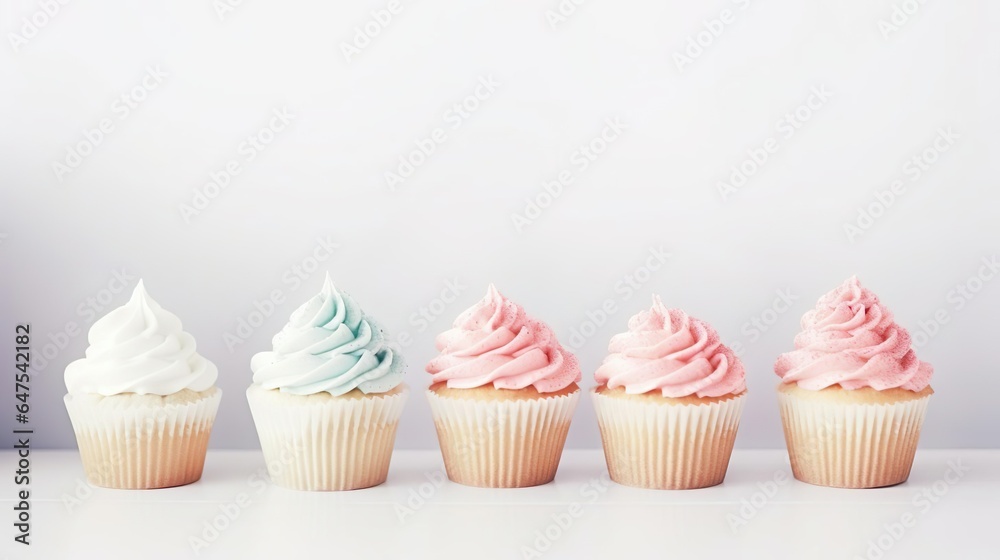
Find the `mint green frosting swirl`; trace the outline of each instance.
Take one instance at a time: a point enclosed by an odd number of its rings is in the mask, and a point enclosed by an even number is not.
[[[336,289],[328,273],[321,293],[313,297],[293,312],[288,323],[273,339],[273,351],[257,353],[251,360],[254,382],[266,389],[278,389],[285,393],[304,395],[327,392],[335,396],[344,394],[356,388],[367,394],[387,392],[398,386],[403,380],[404,362],[401,356],[388,346],[384,333],[372,319],[366,316],[352,298]]]

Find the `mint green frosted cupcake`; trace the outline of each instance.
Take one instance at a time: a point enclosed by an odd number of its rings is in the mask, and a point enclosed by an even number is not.
[[[383,332],[346,293],[338,292],[327,274],[323,290],[296,310],[286,325],[273,339],[273,351],[259,353],[252,358],[253,383],[246,392],[271,479],[278,485],[294,489],[320,491],[359,489],[378,485],[386,480],[398,422],[409,390],[402,382],[405,365],[399,353],[389,347]]]

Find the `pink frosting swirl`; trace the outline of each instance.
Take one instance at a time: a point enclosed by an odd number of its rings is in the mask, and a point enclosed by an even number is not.
[[[596,381],[611,388],[624,387],[626,393],[637,394],[658,391],[665,397],[679,398],[694,395],[701,397],[718,397],[730,394],[739,394],[746,390],[744,367],[731,349],[722,344],[716,331],[707,323],[689,316],[683,310],[666,308],[658,296],[653,296],[652,308],[630,317],[628,331],[612,337],[609,346],[610,353],[595,373]]]
[[[436,337],[436,347],[442,353],[429,362],[426,369],[432,376],[432,383],[445,382],[449,388],[475,388],[492,383],[496,389],[522,389],[532,385],[540,393],[556,392],[580,381],[581,375],[577,359],[563,348],[546,325],[527,316],[523,308],[502,296],[491,283],[484,299],[462,313],[456,320],[453,327]]]
[[[775,371],[785,383],[797,383],[799,387],[810,390],[818,390],[838,384],[845,389],[869,387],[878,390],[897,388],[919,391],[928,386],[933,370],[932,366],[919,360],[911,347],[911,338],[906,330],[894,322],[892,313],[880,303],[874,292],[862,287],[856,277],[852,277],[837,288],[820,298],[815,308],[804,315],[801,322],[802,331],[794,339],[796,350],[780,356],[775,365]]]

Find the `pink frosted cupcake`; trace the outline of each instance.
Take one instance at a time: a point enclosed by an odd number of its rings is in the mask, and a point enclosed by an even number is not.
[[[894,322],[891,312],[879,303],[877,296],[860,285],[855,276],[819,300],[815,308],[804,315],[801,322],[802,331],[795,339],[796,350],[779,356],[774,370],[782,379],[778,395],[785,435],[794,476],[799,480],[818,485],[851,488],[867,488],[894,485],[907,480],[912,465],[927,404],[932,393],[929,383],[933,368],[916,358],[908,332]]]
[[[467,485],[485,487],[523,487],[539,485],[552,481],[556,473],[579,392],[580,370],[576,358],[562,347],[546,325],[527,316],[522,308],[504,297],[491,284],[486,297],[458,317],[453,328],[437,336],[436,345],[441,353],[426,366],[433,383],[427,392],[448,476],[452,481]]]
[[[711,326],[677,309],[667,309],[658,296],[654,296],[652,308],[630,318],[628,331],[613,337],[609,345],[610,354],[594,374],[598,385],[592,392],[610,476],[616,482],[630,486],[659,489],[690,489],[718,485],[725,478],[746,394],[744,367],[733,352],[720,342],[719,336]]]

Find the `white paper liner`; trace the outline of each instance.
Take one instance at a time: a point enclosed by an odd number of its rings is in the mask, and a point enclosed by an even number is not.
[[[443,397],[428,389],[427,393],[436,427],[448,478],[455,482],[471,486],[501,488],[534,486],[547,483],[554,479],[562,453],[572,416],[579,397],[579,390],[567,395],[530,399],[484,400]]]
[[[246,392],[270,477],[275,484],[291,489],[313,491],[334,491],[366,488],[383,483],[387,477],[397,426],[409,392],[404,384],[401,391],[391,394],[367,395],[361,398],[336,398],[290,395],[252,385]]]
[[[794,476],[804,482],[825,486],[848,488],[872,488],[894,485],[905,481],[909,476],[930,395],[917,399],[885,404],[859,404],[799,398],[791,394],[779,391],[778,398],[787,446]]]
[[[201,478],[211,430],[221,399],[221,389],[213,388],[198,394],[202,398],[189,402],[150,405],[156,400],[137,395],[117,395],[110,397],[87,394],[79,395],[67,394],[64,399],[80,449],[84,470],[90,483],[101,487],[125,489],[149,489],[186,485]]]
[[[681,404],[651,402],[611,396],[594,391],[592,393],[610,476],[613,481],[628,486],[656,489],[689,489],[713,486],[721,483],[725,478],[747,393],[726,400],[699,404]]]

